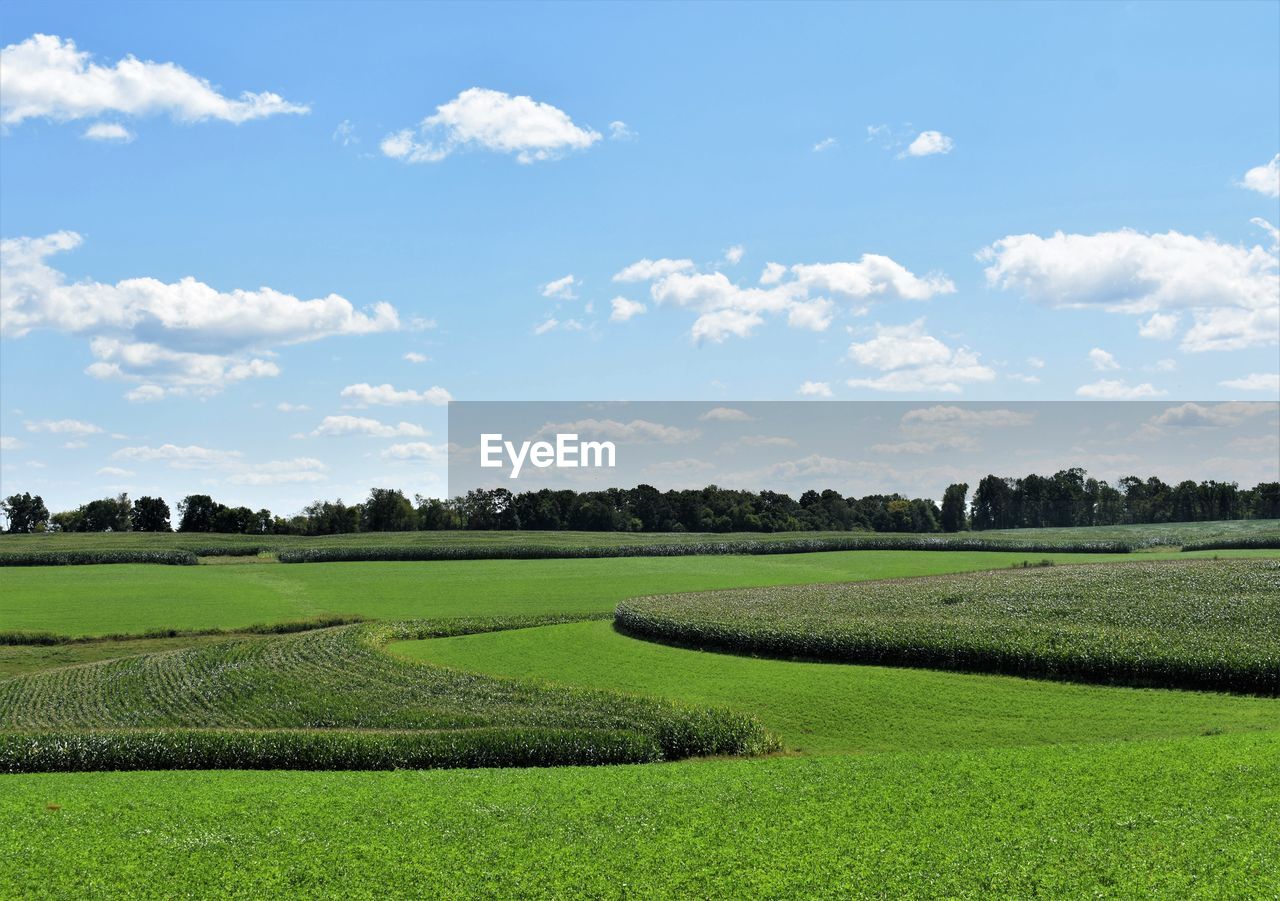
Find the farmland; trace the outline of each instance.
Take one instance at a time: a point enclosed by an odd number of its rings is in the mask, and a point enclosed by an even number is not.
[[[1150,653],[1197,667],[1212,646],[1228,661],[1265,659],[1276,632],[1275,550],[1182,552],[1131,534],[1149,549],[1127,554],[867,550],[780,555],[276,564],[256,555],[202,566],[108,565],[0,568],[0,631],[45,631],[80,641],[0,648],[0,760],[17,773],[0,777],[0,895],[294,894],[398,897],[434,893],[536,896],[810,895],[848,884],[865,896],[1238,895],[1280,884],[1280,859],[1261,826],[1279,813],[1280,700],[1269,695],[1114,686],[932,668],[786,659],[795,649],[752,647],[766,656],[718,652],[705,624],[782,635],[804,613],[802,633],[846,637],[855,624],[915,645],[934,628],[981,645],[1002,635],[1011,654],[1044,654],[1040,624],[1053,622],[1060,645]],[[619,632],[612,619],[620,608],[698,628],[679,646]],[[359,616],[368,622],[308,629],[288,622]],[[100,637],[216,629],[234,633]],[[138,768],[146,772],[30,772]],[[1145,681],[1164,685],[1169,672],[1154,670]]]

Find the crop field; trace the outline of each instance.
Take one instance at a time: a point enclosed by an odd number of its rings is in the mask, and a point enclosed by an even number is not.
[[[633,533],[558,531],[428,531],[359,533],[319,536],[206,534],[202,533],[61,533],[0,535],[0,564],[8,557],[31,554],[188,551],[200,556],[243,554],[277,555],[282,552],[314,549],[327,552],[397,550],[447,555],[516,556],[535,554],[540,550],[567,556],[577,552],[600,553],[612,548],[647,548],[730,545],[778,545],[860,541],[874,547],[877,543],[925,548],[966,544],[1030,546],[1040,549],[1079,547],[1087,551],[1121,546],[1138,550],[1209,542],[1223,546],[1245,541],[1275,546],[1280,540],[1280,520],[1237,520],[1233,521],[1117,526],[1002,530],[929,535],[884,533],[816,532],[784,533]]]
[[[46,632],[48,644],[0,646],[0,830],[0,896],[143,897],[230,895],[587,897],[800,896],[842,892],[866,897],[1263,896],[1280,892],[1280,853],[1265,827],[1280,814],[1280,699],[1274,686],[1280,618],[1280,553],[1268,549],[1179,552],[1186,537],[1136,554],[869,550],[778,555],[349,562],[281,566],[256,555],[198,567],[137,564],[0,567],[0,634]],[[865,654],[866,648],[928,649],[928,657]],[[1198,679],[1224,691],[1176,689]]]
[[[1101,567],[1069,567],[862,584],[820,585],[639,598],[619,604],[616,621],[620,629],[638,636],[724,650],[851,662],[902,664],[1124,682],[1280,694],[1280,572],[1280,560],[1149,562]]]

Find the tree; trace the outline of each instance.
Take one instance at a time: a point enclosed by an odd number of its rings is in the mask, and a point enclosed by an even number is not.
[[[410,531],[417,529],[417,516],[413,506],[400,490],[386,488],[373,488],[369,497],[362,506],[361,513],[362,530],[379,532]]]
[[[8,533],[26,533],[43,531],[49,521],[49,513],[41,496],[24,492],[22,495],[14,494],[0,502],[0,509],[8,520]]]
[[[171,532],[170,518],[171,514],[169,506],[162,498],[146,496],[142,496],[135,501],[130,515],[133,530],[139,532]]]
[[[223,505],[217,504],[209,495],[188,495],[178,505],[178,510],[181,518],[178,532],[212,532],[216,531],[218,515]]]
[[[92,501],[80,508],[79,531],[92,532],[120,532],[129,530],[131,506],[127,494],[121,494],[115,498],[107,498]]]
[[[944,492],[941,510],[941,526],[944,532],[957,532],[967,529],[966,502],[968,483],[957,483],[949,486]]]

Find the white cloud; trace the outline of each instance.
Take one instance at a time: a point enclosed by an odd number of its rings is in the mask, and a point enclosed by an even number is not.
[[[1123,380],[1108,380],[1104,379],[1078,387],[1075,393],[1079,396],[1095,399],[1112,400],[1128,400],[1157,397],[1165,395],[1166,391],[1156,389],[1151,383],[1144,383],[1136,385],[1130,385]]]
[[[931,406],[907,411],[902,418],[903,425],[911,428],[932,430],[942,427],[981,427],[1007,427],[1029,425],[1034,421],[1034,413],[1003,409],[975,409],[944,405]]]
[[[269,288],[221,292],[189,276],[171,284],[143,276],[110,284],[87,280],[71,283],[47,262],[48,256],[78,247],[83,241],[78,233],[63,231],[39,238],[19,238],[0,240],[0,331],[6,337],[20,337],[40,328],[94,336],[89,346],[96,360],[86,371],[92,376],[142,382],[176,392],[212,393],[237,380],[278,375],[279,365],[255,354],[268,354],[271,347],[310,341],[330,336],[367,334],[399,328],[398,314],[390,304],[380,303],[363,312],[337,294],[307,301]]]
[[[403,354],[403,359],[411,363],[420,364],[428,362],[429,357],[421,353],[410,351]]]
[[[644,258],[626,267],[614,275],[612,280],[618,282],[631,282],[648,281],[662,278],[677,272],[686,272],[694,269],[695,265],[692,260],[684,259],[679,260],[664,258],[656,260]]]
[[[543,297],[568,300],[575,299],[574,288],[582,283],[576,279],[572,273],[547,283],[542,286],[541,293]]]
[[[1169,340],[1175,337],[1180,321],[1180,315],[1176,313],[1155,313],[1139,326],[1139,333],[1141,337],[1157,340]]]
[[[1280,393],[1280,374],[1274,373],[1255,373],[1244,377],[1218,382],[1221,386],[1238,390],[1257,391],[1265,391],[1273,393]]]
[[[639,135],[624,122],[620,120],[616,120],[609,123],[610,139],[618,141],[628,141],[634,139]]]
[[[95,424],[73,419],[28,421],[24,424],[27,431],[35,433],[45,433],[82,435],[102,433],[103,429]]]
[[[533,329],[533,335],[540,336],[555,329],[561,322],[553,317],[545,320]]]
[[[1190,311],[1194,325],[1182,336],[1181,348],[1186,351],[1231,350],[1280,342],[1280,263],[1275,252],[1256,246],[1248,248],[1173,232],[1149,235],[1129,230],[1086,235],[1057,233],[1048,239],[1029,234],[1004,237],[979,253],[989,283],[1001,289],[1017,291],[1030,299],[1058,307],[1077,308],[1097,307],[1109,312],[1149,317],[1139,332],[1148,337],[1171,337],[1176,329],[1178,311]]]
[[[39,33],[21,42],[0,49],[0,79],[5,85],[0,97],[0,123],[11,127],[34,117],[63,121],[100,117],[108,114],[138,116],[165,114],[182,123],[215,119],[237,123],[279,114],[300,114],[309,112],[308,106],[291,103],[274,93],[243,92],[237,100],[221,95],[208,81],[190,74],[175,64],[139,60],[129,55],[109,67],[92,62],[89,53],[78,50],[73,41]]]
[[[1144,368],[1149,371],[1162,372],[1171,372],[1177,370],[1177,365],[1176,361],[1170,358],[1162,358],[1151,365]]]
[[[743,422],[754,421],[752,416],[740,409],[725,407],[715,407],[705,412],[698,417],[700,421],[710,421]]]
[[[1227,402],[1208,406],[1190,402],[1166,409],[1148,421],[1148,426],[1166,426],[1200,428],[1215,428],[1236,425],[1254,416],[1271,413],[1274,409],[1272,405],[1255,402]]]
[[[192,469],[222,467],[234,463],[243,455],[239,452],[210,449],[195,445],[181,446],[167,443],[157,447],[145,446],[126,447],[118,450],[112,455],[113,459],[131,460],[139,462],[166,462],[171,469]]]
[[[761,274],[758,286],[742,286],[720,271],[698,272],[688,260],[641,260],[614,276],[619,281],[651,280],[650,293],[656,304],[692,310],[698,314],[690,331],[695,341],[720,342],[731,336],[746,337],[770,315],[785,314],[790,327],[821,331],[829,327],[838,311],[836,301],[905,300],[927,300],[935,295],[955,292],[955,284],[941,275],[919,277],[888,257],[864,253],[859,261],[785,266],[770,262]],[[859,315],[866,310],[860,305],[853,311]]]
[[[118,467],[109,466],[100,468],[96,471],[95,475],[112,477],[117,478],[129,477],[136,473],[132,470],[125,469]]]
[[[610,317],[611,321],[624,322],[646,312],[647,308],[645,304],[622,297],[616,297],[611,302],[612,311]]]
[[[16,438],[9,436],[0,436],[0,450],[7,451],[12,451],[20,449],[25,446],[23,442]]]
[[[437,463],[442,462],[446,459],[445,449],[425,442],[411,442],[394,444],[381,452],[380,457],[385,460],[417,460]]]
[[[336,127],[332,135],[332,140],[344,147],[359,143],[359,139],[355,134],[355,126],[348,120],[343,120]]]
[[[342,389],[339,396],[359,406],[376,405],[393,405],[417,403],[426,403],[437,406],[443,406],[453,399],[451,395],[445,388],[434,386],[420,392],[413,389],[397,390],[390,383],[376,386],[365,383],[360,383],[347,386]]]
[[[462,92],[454,99],[440,106],[415,129],[406,129],[387,136],[380,145],[385,156],[411,163],[437,162],[460,150],[479,149],[512,154],[523,164],[559,158],[569,151],[585,149],[601,139],[601,135],[591,129],[577,126],[565,112],[549,104],[538,102],[527,96],[512,96],[500,91],[474,87]]]
[[[1100,371],[1117,370],[1121,368],[1119,364],[1111,353],[1103,349],[1095,347],[1089,351],[1088,358],[1096,370]]]
[[[429,433],[421,427],[404,421],[394,425],[383,423],[375,419],[345,415],[331,415],[325,417],[317,428],[311,433],[312,437],[327,437],[360,436],[385,438],[390,437],[424,437]]]
[[[152,384],[144,384],[126,392],[125,397],[128,401],[135,403],[147,403],[157,401],[163,399],[166,394],[165,389],[159,386]]]
[[[724,260],[729,265],[735,265],[739,263],[745,254],[745,247],[740,244],[727,248],[724,252]]]
[[[691,441],[698,437],[698,432],[638,419],[626,422],[610,419],[597,419],[592,418],[564,423],[546,423],[538,430],[536,438],[563,433],[577,433],[582,439],[597,440],[602,439],[635,443],[660,443],[669,444]]]
[[[827,137],[816,143],[812,148],[813,152],[823,152],[837,145],[837,140],[833,137]]]
[[[793,439],[784,436],[764,435],[747,435],[738,439],[735,443],[748,447],[797,447],[797,442]]]
[[[327,480],[327,466],[319,459],[303,457],[289,460],[273,461],[257,464],[246,464],[226,478],[226,482],[230,484],[252,486],[262,486],[282,484],[311,483]]]
[[[1249,169],[1245,174],[1240,184],[1243,187],[1274,198],[1280,196],[1280,153],[1277,153],[1268,163]]]
[[[1041,358],[1033,356],[1032,357],[1028,357],[1026,361],[1029,366],[1036,369],[1041,369],[1045,367],[1045,361]]]
[[[980,363],[977,354],[966,348],[952,349],[938,339],[925,333],[923,318],[901,326],[885,326],[877,324],[875,337],[864,342],[856,342],[850,346],[848,355],[854,362],[886,373],[876,378],[849,379],[847,383],[850,387],[887,391],[934,391],[958,393],[966,383],[992,381],[995,377],[994,370]]]
[[[305,404],[297,404],[286,402],[281,402],[276,405],[276,411],[287,413],[290,412],[302,412],[309,411],[310,407]]]
[[[115,143],[131,143],[135,138],[135,134],[119,123],[109,122],[99,122],[91,125],[85,130],[82,136],[90,140]]]
[[[902,155],[914,157],[920,157],[937,154],[946,154],[951,152],[954,147],[954,141],[949,137],[937,131],[923,131],[910,143]]]
[[[803,396],[832,397],[832,390],[830,384],[826,382],[812,381],[804,381],[797,392]]]

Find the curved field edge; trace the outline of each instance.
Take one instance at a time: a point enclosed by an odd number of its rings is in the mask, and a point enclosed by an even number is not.
[[[951,897],[964,898],[1107,897],[1199,898],[1270,897],[1280,892],[1280,855],[1272,826],[1280,816],[1280,732],[1160,741],[922,754],[703,761],[656,766],[374,773],[178,772],[27,775],[0,777],[0,896],[177,896],[513,897]]]
[[[566,617],[524,617],[355,625],[263,638],[246,638],[29,674],[0,681],[0,759],[9,773],[58,769],[142,769],[178,766],[188,759],[207,767],[348,768],[411,766],[503,766],[585,764],[677,759],[694,756],[768,753],[779,745],[754,718],[726,710],[686,706],[667,701],[482,676],[393,658],[381,650],[389,641],[464,634],[569,621]]]
[[[696,648],[797,659],[936,668],[1117,684],[1280,695],[1280,560],[1205,560],[1070,567],[935,577],[895,581],[780,587],[637,598],[620,603],[615,610],[615,628],[630,636]]]

